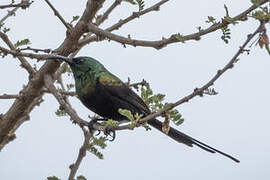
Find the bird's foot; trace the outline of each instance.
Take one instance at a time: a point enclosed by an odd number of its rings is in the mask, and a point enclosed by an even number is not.
[[[109,136],[113,139],[109,139],[109,141],[114,141],[116,136],[116,134],[113,126],[108,125],[108,126],[105,127],[104,134],[106,137]]]
[[[94,128],[94,124],[98,122],[99,121],[107,121],[107,119],[103,118],[93,118],[88,124],[88,128],[90,133],[93,135],[93,134],[96,129]],[[100,134],[100,130],[96,130],[99,132],[95,135],[98,136]]]

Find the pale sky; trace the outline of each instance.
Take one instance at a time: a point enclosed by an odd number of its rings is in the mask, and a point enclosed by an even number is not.
[[[101,180],[112,179],[147,180],[152,179],[161,180],[169,178],[189,180],[200,179],[216,180],[239,179],[251,180],[256,179],[265,180],[269,179],[270,155],[269,127],[270,87],[269,83],[270,71],[270,60],[267,52],[254,45],[249,55],[243,54],[234,68],[225,73],[215,84],[214,89],[220,93],[215,96],[196,97],[188,103],[182,105],[177,108],[186,120],[178,129],[191,136],[238,158],[242,162],[238,164],[223,156],[206,152],[197,147],[192,148],[177,143],[154,129],[146,132],[143,128],[138,128],[133,131],[125,131],[117,132],[116,141],[108,143],[108,147],[103,152],[105,159],[100,160],[89,152],[85,157],[76,175],[83,175],[89,179],[97,179]],[[258,27],[258,22],[251,20],[230,27],[232,32],[230,43],[226,45],[220,38],[221,30],[205,36],[199,41],[191,41],[170,45],[160,50],[139,47],[135,48],[130,46],[124,49],[121,44],[106,41],[95,43],[85,47],[79,54],[96,58],[108,69],[125,82],[129,76],[133,82],[140,81],[144,78],[149,82],[155,93],[165,93],[167,102],[174,102],[192,92],[194,88],[199,87],[208,81],[220,69],[227,63],[245,40],[248,34],[253,32]],[[45,102],[31,113],[31,120],[23,124],[16,132],[17,138],[5,147],[0,154],[0,179],[25,179],[29,180],[44,179],[49,176],[55,176],[66,180],[70,172],[68,166],[75,161],[83,139],[82,133],[79,127],[72,124],[68,117],[57,117],[54,113],[60,104],[50,95],[44,95]],[[234,16],[251,6],[250,1],[222,1],[200,0],[198,1],[171,1],[162,6],[160,11],[146,15],[126,25],[115,33],[125,35],[130,34],[132,38],[139,39],[157,40],[178,32],[184,35],[197,32],[197,26],[208,27],[205,21],[208,16],[214,16],[219,20],[225,13],[223,5],[227,5],[230,15]],[[35,1],[27,11],[19,10],[16,16],[8,19],[6,26],[12,28],[8,34],[13,42],[27,38],[31,40],[31,47],[56,49],[65,37],[65,28],[44,1]],[[14,94],[19,92],[28,79],[27,73],[19,67],[19,61],[9,56],[0,60],[0,76],[1,83],[0,94],[6,93]],[[81,1],[51,1],[67,21],[71,20],[73,16],[82,14],[86,1]],[[122,7],[116,9],[110,18],[102,27],[106,27],[129,15],[138,8],[122,2]],[[71,103],[81,117],[86,119],[91,112],[82,105],[77,99],[71,98]],[[12,100],[0,100],[0,113],[5,113],[13,102]],[[0,10],[0,18],[6,14],[6,10]],[[155,0],[148,0],[146,6],[153,4]],[[66,77],[67,82],[73,82],[73,77]],[[10,0],[2,0],[1,4],[8,4]],[[105,8],[109,5],[111,1],[107,1]],[[6,47],[1,40],[0,45]],[[28,62],[35,63],[33,59]]]

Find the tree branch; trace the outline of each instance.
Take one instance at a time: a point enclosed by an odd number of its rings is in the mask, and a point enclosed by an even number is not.
[[[44,79],[45,85],[50,92],[52,93],[59,103],[61,107],[63,107],[65,110],[69,115],[74,122],[80,125],[80,127],[83,127],[85,124],[87,127],[88,123],[88,122],[83,120],[79,117],[74,109],[65,101],[63,97],[58,91],[54,85],[53,82],[54,82],[51,76],[51,75],[48,74],[44,76]]]
[[[56,9],[50,2],[49,0],[45,0],[45,1],[53,11],[55,16],[57,16],[59,19],[68,30],[72,28],[70,24],[68,24]]]
[[[46,49],[32,48],[29,46],[25,47],[27,48],[19,48],[17,49],[19,52],[27,50],[32,51],[36,53],[41,52],[47,53],[51,53],[53,51],[50,49]]]
[[[58,90],[59,93],[66,96],[76,96],[77,95],[76,92],[72,91],[69,92],[69,91]],[[47,90],[42,91],[45,93],[50,93],[51,95],[51,91]],[[11,95],[10,95],[11,97],[13,96]],[[13,97],[16,98],[16,96]],[[6,94],[2,95],[3,96]],[[1,95],[0,98],[1,100]],[[3,99],[5,99],[4,97]]]
[[[98,36],[97,40],[103,40],[106,38],[120,43],[124,45],[129,44],[127,45],[137,46],[148,47],[152,47],[157,49],[161,49],[169,44],[179,42],[183,42],[189,40],[199,40],[201,36],[208,34],[222,28],[223,27],[228,25],[232,22],[238,21],[241,20],[246,19],[248,13],[249,13],[258,7],[259,6],[253,5],[252,6],[243,12],[236,16],[232,18],[230,22],[227,21],[223,19],[223,20],[215,24],[204,30],[199,31],[199,32],[184,36],[181,37],[181,40],[178,39],[176,34],[171,35],[170,38],[154,41],[139,40],[128,38],[115,34],[114,34],[107,30],[104,30],[90,23],[88,26],[89,31],[92,32]],[[263,0],[258,4],[261,5],[268,2],[268,0]]]
[[[121,4],[122,0],[115,0],[113,4],[104,12],[104,14],[98,17],[95,23],[96,24],[99,26],[101,24],[107,19],[110,14],[117,6]]]
[[[30,118],[29,114],[35,107],[40,105],[43,101],[42,98],[43,94],[42,93],[35,97],[34,99],[31,103],[25,110],[24,112],[21,112],[21,116],[17,119],[17,123],[13,126],[11,128],[8,133],[9,134],[5,134],[4,138],[3,138],[1,143],[0,144],[0,150],[7,144],[16,138],[15,132],[20,126],[20,125],[26,121],[30,120]],[[20,92],[19,98],[15,99],[18,100],[26,100],[24,96],[23,97],[23,92]],[[5,115],[0,114],[0,121],[4,120]],[[0,132],[0,139],[1,137],[1,130]]]
[[[263,32],[265,23],[266,22],[261,22],[260,26],[254,31],[254,33],[248,35],[246,40],[236,53],[228,63],[221,69],[217,71],[217,74],[204,85],[200,88],[195,88],[194,91],[190,94],[181,99],[176,102],[171,104],[166,108],[154,113],[147,116],[139,120],[139,123],[143,123],[147,122],[147,121],[162,115],[163,113],[172,109],[175,108],[175,107],[187,102],[193,98],[197,96],[203,96],[203,92],[211,86],[215,84],[213,83],[219,78],[228,70],[234,67],[234,64],[239,60],[238,58],[244,51],[245,53],[245,48],[248,44],[258,33]],[[129,125],[126,125],[116,128],[116,130],[120,130],[129,129]]]
[[[110,32],[114,30],[118,29],[125,24],[126,24],[136,18],[142,17],[141,16],[153,11],[157,11],[161,8],[159,7],[164,4],[170,0],[163,0],[146,9],[141,11],[135,12],[134,12],[128,17],[122,20],[106,29],[106,31],[110,31]],[[95,35],[93,36],[88,36],[83,39],[79,41],[79,46],[82,46],[91,42],[101,40]]]
[[[12,3],[11,3],[7,5],[0,5],[0,9],[2,9],[16,7],[24,9],[28,8],[33,2],[33,1],[26,0],[22,0],[21,2],[16,4]]]
[[[9,17],[15,15],[15,13],[19,8],[20,7],[16,7],[10,11],[8,11],[7,15],[3,17],[0,21],[0,27],[3,26],[5,20]]]
[[[88,145],[89,145],[89,141],[92,136],[89,132],[85,131],[84,132],[84,142],[79,151],[78,156],[74,164],[70,165],[70,169],[71,169],[68,180],[74,180],[74,178],[79,167],[81,163],[83,158],[85,157]]]
[[[59,67],[61,63],[55,61],[51,61],[45,63],[39,70],[35,75],[21,91],[22,97],[15,100],[11,107],[5,114],[1,116],[0,127],[0,150],[5,146],[8,138],[8,135],[12,130],[15,126],[21,125],[20,121],[25,114],[28,114],[32,111],[28,111],[36,98],[40,96],[44,87],[44,75],[48,74],[51,75],[55,73]],[[79,40],[83,33],[87,32],[86,24],[91,22],[96,13],[101,7],[105,0],[88,0],[86,8],[83,15],[75,26],[70,32],[67,36],[63,43],[53,52],[60,55],[67,56],[73,52],[77,49],[78,40]]]
[[[0,99],[15,99],[20,97],[20,95],[16,94],[15,95],[11,94],[2,94],[4,95],[0,95]]]
[[[28,53],[20,52],[16,50],[9,50],[0,46],[0,52],[1,52],[5,55],[9,54],[19,58],[20,57],[27,57],[32,59],[36,59],[40,60],[47,56],[45,53],[44,55],[38,54]],[[30,74],[35,72],[32,68],[30,64],[24,59],[25,60],[21,61],[22,65]],[[22,58],[19,59],[22,60]]]
[[[27,70],[27,71],[32,77],[35,72],[36,72],[23,56],[18,56],[19,51],[16,51],[16,49],[12,42],[11,42],[6,34],[1,32],[0,30],[0,36],[1,38],[7,45],[11,50],[6,49],[2,47],[0,47],[0,52],[3,52],[5,54],[11,54],[16,57],[16,53],[17,54],[18,58],[21,63],[21,65],[23,68]],[[28,53],[26,54],[23,55],[30,55],[32,59],[34,55]],[[24,57],[28,57],[30,56],[26,56]]]

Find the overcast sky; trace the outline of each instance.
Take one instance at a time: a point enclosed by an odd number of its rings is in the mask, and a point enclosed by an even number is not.
[[[101,161],[89,152],[84,159],[76,175],[83,175],[89,179],[119,179],[140,180],[153,179],[159,180],[168,178],[188,180],[201,179],[218,180],[239,179],[251,180],[256,179],[264,180],[269,179],[270,155],[269,127],[270,87],[269,83],[270,71],[270,59],[266,51],[254,46],[251,50],[250,55],[242,55],[240,60],[233,69],[228,71],[216,82],[214,88],[220,93],[215,96],[196,97],[188,103],[182,105],[177,108],[183,115],[185,122],[178,128],[189,135],[240,159],[242,163],[238,164],[218,154],[211,154],[196,147],[192,148],[179,144],[155,130],[146,132],[143,128],[138,128],[133,131],[125,131],[117,132],[116,140],[108,145],[103,152],[105,159]],[[229,44],[225,44],[220,38],[221,30],[203,37],[200,41],[189,41],[185,43],[174,44],[160,50],[128,46],[124,49],[121,44],[106,41],[92,44],[84,48],[78,55],[91,56],[99,60],[108,69],[125,82],[129,76],[133,82],[141,81],[144,77],[150,83],[155,93],[165,93],[167,102],[173,102],[192,92],[194,88],[199,87],[208,81],[221,68],[227,63],[245,40],[248,34],[253,32],[259,23],[251,20],[231,27],[232,37]],[[56,100],[50,95],[44,95],[45,102],[31,113],[31,120],[23,124],[16,132],[17,138],[5,147],[0,154],[0,179],[25,179],[29,180],[44,179],[49,176],[56,176],[62,179],[67,179],[69,172],[69,167],[75,160],[83,140],[82,132],[79,127],[72,124],[68,117],[57,117],[54,113],[59,106]],[[214,16],[219,20],[225,13],[223,5],[227,5],[231,16],[237,15],[251,5],[250,1],[245,0],[231,1],[197,0],[199,1],[171,1],[162,6],[160,11],[149,14],[139,18],[115,32],[126,36],[130,34],[132,38],[154,40],[166,37],[173,33],[189,34],[197,31],[198,26],[206,27],[207,16]],[[31,40],[31,47],[56,49],[65,37],[65,28],[43,1],[35,1],[27,11],[19,10],[16,16],[8,19],[6,26],[12,28],[8,34],[13,42],[27,38]],[[12,94],[17,93],[28,80],[27,72],[19,67],[19,61],[9,56],[0,60],[0,94],[7,93]],[[71,20],[73,15],[81,15],[85,7],[85,1],[51,1],[67,21]],[[122,2],[122,7],[117,9],[102,27],[106,27],[129,15],[138,8]],[[81,117],[86,119],[90,111],[83,106],[77,99],[71,99],[71,103]],[[0,100],[0,113],[5,113],[13,102],[12,100]],[[156,0],[147,0],[146,6],[153,4]],[[0,18],[6,14],[6,10],[0,10]],[[0,4],[8,4],[10,0],[2,0]],[[73,82],[73,77],[67,77],[67,82]],[[111,1],[107,1],[105,8],[109,5]],[[1,40],[0,45],[6,47]],[[32,64],[36,61],[29,59]]]

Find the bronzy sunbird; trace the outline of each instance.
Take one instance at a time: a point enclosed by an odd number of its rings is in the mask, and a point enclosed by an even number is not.
[[[127,118],[119,113],[119,108],[124,109],[130,110],[133,114],[137,113],[142,114],[145,116],[149,115],[151,113],[148,107],[140,97],[134,92],[124,83],[117,77],[111,73],[99,62],[93,58],[89,57],[81,57],[71,58],[63,56],[55,55],[49,55],[43,59],[51,60],[55,60],[59,59],[68,63],[73,73],[75,81],[76,92],[80,100],[87,108],[101,116],[107,119],[112,119],[118,121],[127,120]],[[167,135],[171,138],[178,142],[186,145],[191,147],[195,145],[201,148],[206,151],[213,153],[217,152],[231,159],[236,162],[240,162],[239,160],[223,152],[218,150],[187,135],[179,131],[171,127]],[[147,122],[151,126],[162,132],[162,122],[156,119],[152,119]]]

